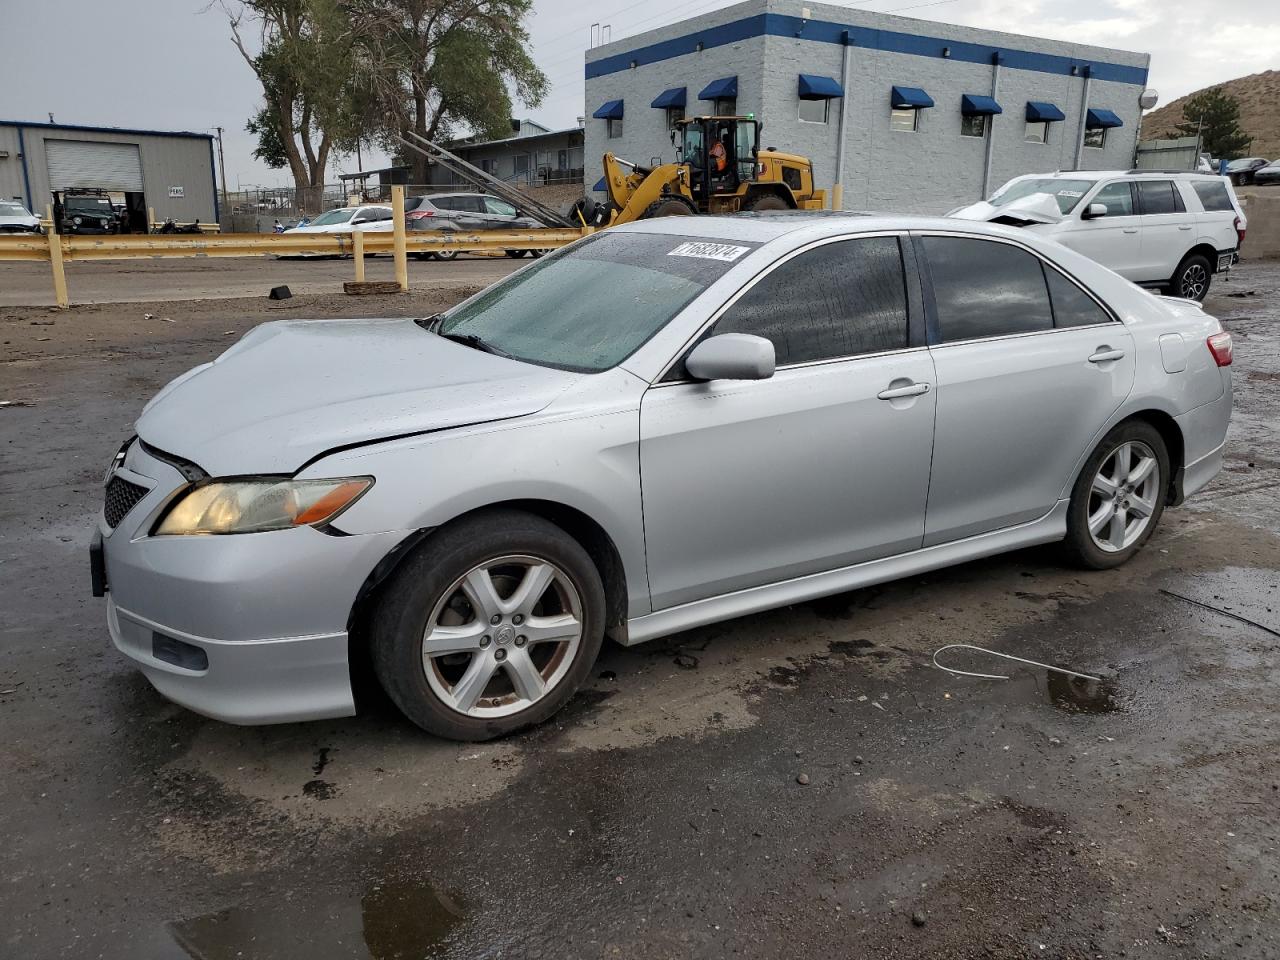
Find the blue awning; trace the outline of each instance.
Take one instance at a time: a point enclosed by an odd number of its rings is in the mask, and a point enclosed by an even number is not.
[[[716,80],[709,84],[701,90],[698,96],[701,100],[736,98],[738,94],[738,88],[737,75]]]
[[[592,187],[592,192],[603,192],[607,191],[607,185],[605,177],[602,176]]]
[[[961,110],[962,114],[968,116],[1002,114],[1002,108],[994,98],[987,96],[964,94],[962,98]]]
[[[1087,110],[1086,128],[1091,129],[1121,127],[1124,123],[1114,112],[1100,108]]]
[[[623,119],[623,100],[619,99],[606,102],[593,113],[594,118],[610,120],[619,119]]]
[[[812,100],[823,99],[840,98],[844,96],[843,87],[834,79],[826,76],[799,74],[799,98]]]
[[[1026,105],[1026,120],[1030,122],[1060,122],[1065,120],[1065,115],[1061,109],[1052,103],[1044,102],[1029,101]]]
[[[682,108],[686,106],[686,87],[679,87],[666,90],[651,102],[651,107],[656,108],[667,108],[678,107]]]
[[[891,104],[894,109],[915,108],[930,108],[934,106],[934,101],[925,91],[919,88],[892,86]]]

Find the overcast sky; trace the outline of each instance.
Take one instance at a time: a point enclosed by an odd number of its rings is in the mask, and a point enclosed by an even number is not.
[[[59,123],[207,131],[223,126],[228,186],[291,183],[288,172],[271,170],[252,158],[253,141],[243,126],[260,101],[260,87],[230,41],[224,14],[200,0],[0,0],[0,28],[5,50],[0,65],[0,119],[45,121],[51,111]],[[866,0],[845,5],[939,21],[1148,52],[1153,56],[1150,85],[1160,92],[1162,103],[1209,84],[1280,66],[1280,3],[1270,0],[1231,5],[1202,0]],[[573,125],[583,111],[583,56],[593,22],[610,22],[615,40],[730,4],[725,0],[537,0],[530,24],[534,57],[551,81],[550,94],[538,108],[517,106],[515,112],[555,128]],[[328,177],[356,169],[355,158],[339,157]],[[365,158],[369,168],[384,158]]]

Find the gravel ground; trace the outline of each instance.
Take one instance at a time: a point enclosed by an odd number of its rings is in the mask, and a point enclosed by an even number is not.
[[[1273,958],[1280,954],[1280,731],[1275,707],[1280,654],[1280,266],[1243,263],[1208,305],[1236,336],[1237,405],[1224,474],[1183,508],[1168,513],[1150,545],[1125,569],[1088,574],[1061,566],[1053,548],[1029,550],[605,653],[591,683],[553,724],[495,744],[461,745],[428,739],[380,703],[350,720],[249,729],[204,720],[164,701],[109,646],[102,603],[89,597],[86,549],[104,467],[145,400],[173,375],[212,357],[253,324],[276,317],[433,313],[466,291],[456,279],[402,297],[128,303],[69,310],[0,308],[0,400],[28,403],[0,408],[0,771],[0,956],[20,958],[478,958],[482,957]],[[1097,685],[1019,669],[1008,682],[951,677],[930,665],[934,649],[951,642],[974,643],[1104,676]]]

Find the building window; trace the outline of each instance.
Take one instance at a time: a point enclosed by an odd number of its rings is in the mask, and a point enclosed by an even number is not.
[[[683,107],[675,106],[666,108],[667,126],[669,130],[675,130],[678,122],[684,119],[685,112]]]
[[[607,119],[607,137],[610,139],[620,138],[623,134],[623,118]]]
[[[1030,121],[1025,122],[1024,133],[1024,142],[1047,144],[1047,138],[1048,122],[1044,121]]]
[[[718,98],[713,101],[713,115],[718,116],[736,116],[736,98]]]
[[[1105,147],[1107,128],[1098,127],[1100,128],[1090,128],[1086,130],[1083,143],[1084,147],[1100,148]]]
[[[918,120],[919,110],[915,108],[893,108],[890,114],[890,130],[901,132],[916,132],[918,128]]]
[[[830,99],[800,99],[799,105],[798,119],[802,122],[822,124],[828,123]]]
[[[978,138],[983,138],[986,133],[987,119],[986,115],[980,114],[975,114],[971,115],[962,115],[961,135],[965,137]]]
[[[495,158],[482,158],[480,162],[481,169],[486,173],[493,174],[496,172],[497,162]]]

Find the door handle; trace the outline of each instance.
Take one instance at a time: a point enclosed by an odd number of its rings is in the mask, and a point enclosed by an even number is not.
[[[1138,228],[1125,228],[1122,233],[1129,234],[1138,234]]]
[[[1095,364],[1118,360],[1125,356],[1125,351],[1120,349],[1112,349],[1103,347],[1088,358],[1088,362]]]
[[[930,389],[930,383],[913,383],[904,386],[886,389],[877,394],[877,398],[883,400],[890,400],[921,395],[927,393]]]
[[[1189,231],[1193,228],[1189,225],[1179,225],[1178,228],[1181,231]]]

